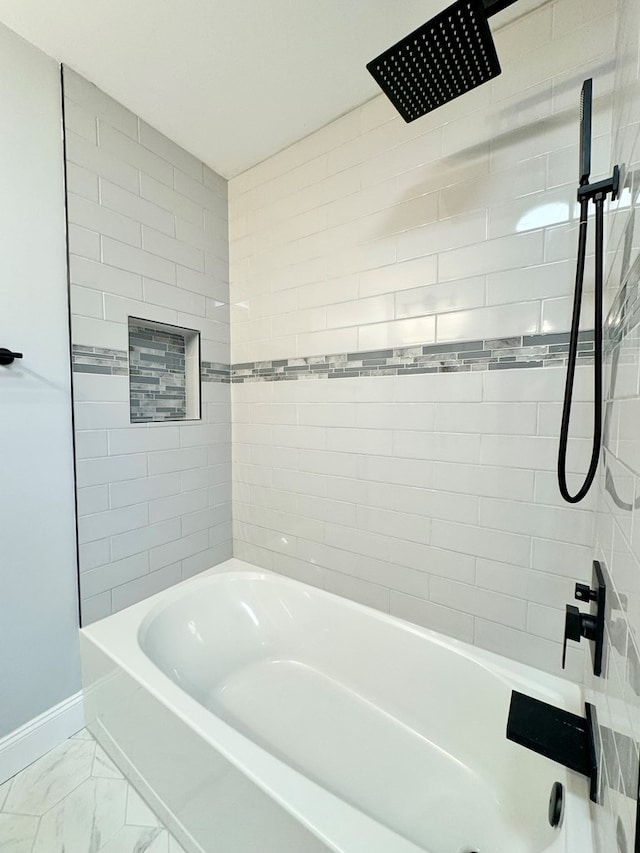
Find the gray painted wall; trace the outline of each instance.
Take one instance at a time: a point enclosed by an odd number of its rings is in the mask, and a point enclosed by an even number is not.
[[[60,112],[59,68],[55,62],[0,25],[0,109],[4,121],[0,141],[0,232],[3,241],[0,256],[0,345],[24,352],[24,359],[0,370],[0,410],[2,417],[0,460],[1,511],[0,516],[0,738],[80,689],[77,623],[77,593],[69,355],[64,217],[63,166]]]

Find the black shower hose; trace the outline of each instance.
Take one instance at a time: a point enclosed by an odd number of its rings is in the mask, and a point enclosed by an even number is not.
[[[594,400],[592,453],[588,471],[581,487],[573,496],[569,492],[566,479],[566,457],[575,371],[578,349],[579,327],[582,299],[586,253],[588,210],[588,198],[581,199],[576,279],[565,390],[560,435],[557,472],[560,491],[564,499],[570,503],[578,503],[586,496],[596,475],[599,461],[602,432],[602,342],[603,330],[602,326],[603,298],[603,241],[604,197],[595,196],[595,295],[594,318]]]

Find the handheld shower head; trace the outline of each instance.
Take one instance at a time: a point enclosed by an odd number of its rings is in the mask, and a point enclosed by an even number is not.
[[[499,75],[501,69],[487,18],[516,1],[514,0],[457,0],[453,4],[367,64],[367,68],[406,122],[410,122]]]
[[[578,235],[577,267],[564,398],[560,431],[557,471],[559,488],[562,497],[569,503],[578,503],[586,496],[597,474],[602,443],[602,375],[603,353],[603,288],[604,266],[604,205],[609,195],[615,200],[619,189],[619,166],[615,164],[611,178],[589,183],[591,152],[592,95],[592,79],[586,79],[582,86],[580,102],[580,134],[579,185],[577,196],[580,206],[580,217]],[[592,451],[588,470],[582,485],[573,495],[569,492],[567,480],[567,452],[578,344],[587,246],[588,212],[590,201],[595,205],[595,272],[594,331],[594,409]]]
[[[579,165],[579,185],[582,186],[589,183],[590,172],[591,168],[591,144],[592,122],[592,99],[593,83],[592,78],[588,78],[583,83],[580,99],[580,132]]]

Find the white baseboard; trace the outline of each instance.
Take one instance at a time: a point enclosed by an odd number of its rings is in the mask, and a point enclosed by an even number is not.
[[[84,715],[83,692],[79,691],[23,725],[0,740],[0,784],[1,784],[79,730],[85,725]]]

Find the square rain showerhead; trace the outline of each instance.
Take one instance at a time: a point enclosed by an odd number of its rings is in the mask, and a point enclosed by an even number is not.
[[[367,64],[367,68],[406,122],[410,122],[499,75],[501,69],[482,0],[459,0]]]

